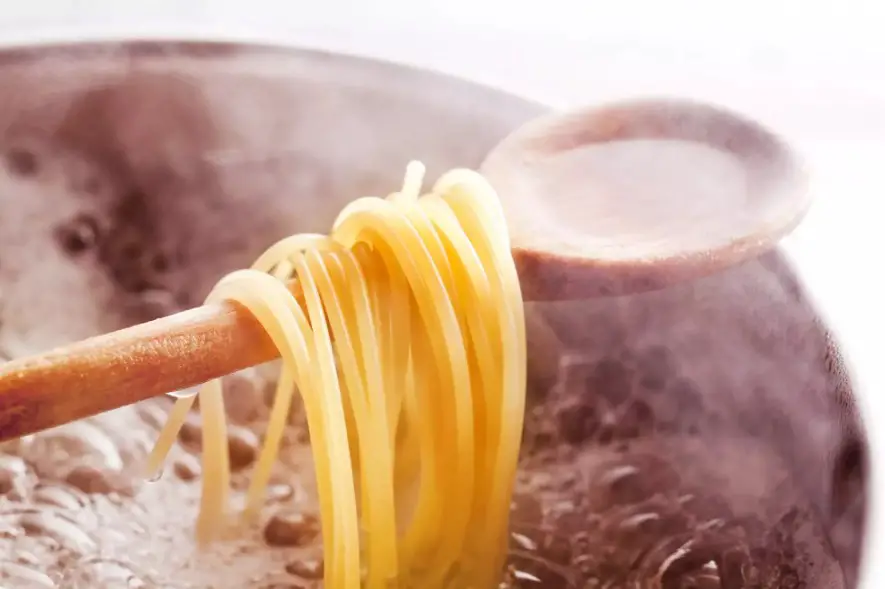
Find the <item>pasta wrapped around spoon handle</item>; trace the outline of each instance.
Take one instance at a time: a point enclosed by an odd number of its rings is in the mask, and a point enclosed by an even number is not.
[[[275,359],[280,355],[256,319],[235,302],[225,302],[206,305],[125,329],[91,338],[36,356],[14,360],[0,366],[0,442],[13,439],[170,392],[195,386],[217,377]],[[289,287],[298,292],[297,282]]]
[[[498,190],[512,240],[512,253],[525,301],[548,301],[618,295],[657,289],[680,281],[694,279],[763,254],[796,226],[810,205],[804,171],[789,146],[758,123],[720,108],[691,101],[669,99],[626,102],[545,117],[514,132],[490,153],[480,170]],[[255,319],[236,303],[213,303],[0,366],[0,441],[12,439],[200,383],[278,357],[275,347]],[[632,238],[625,225],[643,204],[632,201],[630,194],[600,195],[589,189],[593,162],[582,156],[581,148],[646,138],[693,142],[730,154],[741,164],[748,192],[733,200],[720,199],[713,218],[674,228],[662,221],[655,233],[667,236],[667,241]],[[545,210],[566,197],[542,187],[556,184],[569,186],[582,206],[598,205],[603,198],[615,221],[586,236],[567,235],[562,241],[544,229]],[[690,211],[696,205],[683,192],[671,191],[660,195],[671,211]],[[568,155],[570,163],[551,172],[547,161]],[[301,287],[291,281],[288,287],[298,299]],[[709,198],[720,197],[713,182]]]

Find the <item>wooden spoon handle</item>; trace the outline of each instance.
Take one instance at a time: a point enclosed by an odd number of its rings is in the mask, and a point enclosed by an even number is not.
[[[261,326],[245,308],[235,303],[207,305],[111,333],[91,338],[36,356],[11,361],[0,367],[0,442],[12,439],[124,406],[165,393],[198,385],[211,379],[277,358],[279,353]]]

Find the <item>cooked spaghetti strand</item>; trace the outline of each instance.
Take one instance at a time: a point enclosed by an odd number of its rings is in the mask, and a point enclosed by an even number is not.
[[[476,172],[455,169],[440,178],[429,194],[420,195],[424,166],[415,162],[408,165],[401,189],[385,198],[360,197],[342,210],[329,235],[296,235],[278,241],[261,255],[250,270],[235,271],[221,280],[206,300],[237,302],[256,317],[279,351],[283,362],[262,448],[246,496],[244,518],[256,518],[281,447],[288,414],[297,389],[305,407],[316,477],[325,562],[325,586],[330,589],[446,589],[494,589],[501,576],[505,557],[511,496],[517,467],[525,401],[525,331],[522,301],[502,210],[492,187]],[[230,475],[225,437],[226,421],[219,379],[200,388],[204,474],[197,535],[204,542],[220,536],[226,529]],[[149,469],[159,470],[195,400],[193,396],[178,399],[149,459]]]

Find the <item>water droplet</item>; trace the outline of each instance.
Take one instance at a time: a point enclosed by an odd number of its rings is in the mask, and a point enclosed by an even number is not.
[[[189,398],[195,396],[199,392],[199,388],[193,387],[185,389],[179,391],[175,391],[167,393],[167,397],[168,396],[175,399],[182,399]]]
[[[159,481],[164,475],[165,470],[162,466],[152,471],[148,471],[147,476],[147,481],[151,483]]]

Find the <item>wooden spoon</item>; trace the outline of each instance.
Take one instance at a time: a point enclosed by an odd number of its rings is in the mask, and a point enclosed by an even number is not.
[[[712,273],[765,253],[796,226],[810,205],[806,176],[791,149],[780,139],[755,122],[714,106],[689,101],[664,99],[625,102],[541,118],[527,124],[506,138],[487,156],[481,170],[493,182],[503,201],[525,299],[534,301],[575,299],[649,291]]]
[[[548,301],[633,293],[662,287],[681,280],[697,278],[763,253],[797,224],[809,206],[804,175],[788,146],[756,123],[712,106],[677,100],[647,100],[555,115],[532,122],[505,139],[489,154],[481,169],[501,195],[512,237],[513,251],[526,301]],[[233,303],[204,306],[70,345],[41,355],[11,361],[0,367],[0,442],[120,407],[167,392],[179,390],[279,357],[276,349],[257,321],[243,308]],[[290,290],[299,297],[299,285],[290,282]]]

